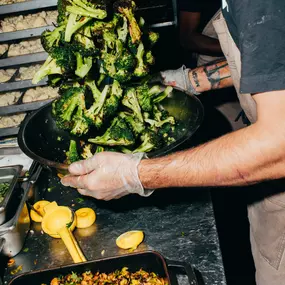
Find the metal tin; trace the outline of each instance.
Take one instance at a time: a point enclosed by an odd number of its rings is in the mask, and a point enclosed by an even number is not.
[[[18,178],[21,174],[22,166],[18,165],[14,165],[16,166],[2,167],[0,169],[0,183],[3,183],[8,182],[10,185],[8,190],[5,195],[3,200],[0,204],[0,225],[1,225],[8,220],[7,219],[10,209],[12,206],[13,193],[17,183]]]
[[[19,253],[24,245],[25,239],[30,228],[30,218],[28,208],[26,203],[29,198],[33,195],[32,191],[33,185],[36,181],[42,169],[43,168],[36,163],[31,166],[31,171],[33,171],[33,175],[29,179],[28,181],[22,184],[22,195],[15,214],[11,220],[0,226],[0,245],[1,253],[9,257],[13,257]]]

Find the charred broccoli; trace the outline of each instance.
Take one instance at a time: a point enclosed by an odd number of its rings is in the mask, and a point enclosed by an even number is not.
[[[111,125],[102,136],[99,136],[93,139],[89,139],[88,141],[95,144],[106,146],[126,146],[133,145],[135,141],[133,134],[124,120],[124,119],[116,117],[112,122]]]
[[[134,71],[134,75],[138,77],[142,77],[147,75],[149,70],[148,69],[148,68],[144,61],[144,56],[145,52],[143,43],[141,42],[138,47],[136,56],[137,60],[137,65]]]
[[[41,43],[43,47],[46,52],[50,52],[51,51],[53,47],[58,47],[60,42],[61,41],[63,40],[65,28],[66,28],[66,25],[62,25],[52,30],[54,31],[47,30],[42,33],[41,38]]]
[[[141,38],[142,33],[134,15],[134,12],[136,8],[136,5],[134,1],[128,0],[117,0],[113,5],[115,11],[122,14],[123,16],[127,18],[129,25],[129,32],[133,43],[139,42]]]
[[[129,88],[125,93],[125,94],[122,100],[122,104],[132,110],[135,116],[142,122],[144,121],[143,118],[140,105],[139,104],[136,94],[136,92],[135,88]]]
[[[155,132],[150,130],[146,130],[144,134],[141,136],[142,144],[132,152],[134,153],[145,152],[149,152],[153,150],[158,149],[162,146],[163,146],[163,141],[161,137],[156,133]]]
[[[66,162],[67,164],[71,164],[75,162],[80,160],[79,154],[78,153],[76,141],[72,140],[71,139],[69,149],[66,153]]]
[[[52,107],[52,112],[56,119],[57,124],[61,129],[65,129],[69,130],[72,134],[80,136],[87,133],[89,129],[88,123],[84,115],[85,107],[85,89],[80,87],[72,87],[65,90],[61,97],[53,102]]]

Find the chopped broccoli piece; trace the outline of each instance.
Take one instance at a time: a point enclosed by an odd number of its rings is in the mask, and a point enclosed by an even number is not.
[[[57,22],[58,24],[62,24],[62,23],[67,21],[67,17],[68,13],[67,14],[66,9],[67,1],[65,0],[58,0],[57,7],[58,13]]]
[[[155,63],[155,59],[151,51],[147,51],[145,54],[144,58],[145,62],[149,65],[154,65]]]
[[[145,130],[145,126],[143,122],[139,121],[137,117],[136,117],[132,114],[126,112],[122,112],[118,115],[123,118],[124,118],[127,123],[132,130],[135,136],[136,137],[137,137]]]
[[[71,164],[75,162],[80,160],[79,154],[78,154],[76,141],[72,140],[71,139],[69,149],[66,153],[66,162],[67,164]]]
[[[137,65],[134,71],[134,75],[138,77],[142,77],[147,75],[148,73],[148,68],[146,64],[144,62],[144,56],[145,52],[143,43],[141,42],[138,47],[136,56],[137,60]]]
[[[117,58],[115,62],[115,66],[117,69],[118,70],[122,69],[125,70],[129,70],[133,68],[136,64],[136,59],[127,49],[123,49],[122,52]]]
[[[60,41],[63,39],[64,32],[66,27],[66,25],[62,25],[52,30],[54,31],[47,30],[42,33],[41,38],[41,43],[43,47],[46,52],[50,52],[54,46],[59,46]]]
[[[122,100],[122,104],[127,107],[133,111],[135,116],[139,119],[139,121],[143,122],[143,118],[140,105],[136,96],[136,92],[135,88],[129,88],[125,93],[125,94]]]
[[[52,105],[52,112],[56,119],[56,122],[59,128],[72,130],[70,132],[76,135],[81,135],[87,133],[88,129],[88,125],[87,121],[84,116],[85,106],[85,95],[84,97],[85,89],[83,88],[75,87],[71,87],[66,89],[60,98],[54,101]]]
[[[73,35],[73,34],[87,23],[93,19],[89,17],[79,16],[76,14],[71,13],[68,18],[68,20],[65,32],[65,40],[66,42],[70,42]]]
[[[39,82],[47,76],[55,74],[62,74],[63,72],[62,68],[59,66],[57,64],[56,60],[54,59],[50,56],[49,55],[47,59],[45,62],[41,67],[36,73],[33,78],[32,81],[33,84],[37,84]]]
[[[116,117],[112,122],[111,125],[102,136],[99,136],[93,139],[89,139],[88,141],[92,143],[100,145],[115,146],[126,146],[133,145],[135,141],[133,134],[124,120],[124,119]]]
[[[82,158],[85,159],[92,158],[94,154],[93,154],[92,150],[93,146],[92,144],[86,144],[85,146],[84,144],[83,150],[81,154]]]
[[[88,17],[99,19],[103,19],[107,17],[106,5],[99,3],[95,0],[71,0],[73,1],[69,1],[69,5],[66,6],[66,11],[73,14]]]
[[[134,153],[145,152],[149,152],[156,149],[160,148],[163,144],[163,141],[160,136],[153,131],[149,130],[148,130],[141,136],[141,140],[143,141],[141,145],[132,152]]]
[[[123,25],[117,28],[118,39],[124,43],[126,43],[128,34],[128,22],[126,17],[122,17],[123,19]]]
[[[169,86],[167,86],[163,92],[154,98],[153,102],[155,103],[155,104],[160,102],[164,100],[167,96],[168,97],[173,90],[173,87]]]
[[[104,148],[101,146],[97,146],[95,153],[97,153],[104,152]]]
[[[104,103],[104,108],[103,112],[105,117],[108,118],[116,115],[117,109],[118,111],[119,104],[123,94],[123,91],[118,81],[115,80],[112,85],[110,97],[107,99],[105,105]]]
[[[99,128],[102,126],[103,120],[103,108],[105,101],[106,101],[110,86],[108,85],[106,85],[100,95],[90,108],[85,112],[85,117],[89,119],[91,123],[92,124],[98,128]],[[97,95],[98,94],[94,95],[97,96]]]
[[[149,31],[148,36],[149,41],[151,46],[152,46],[157,43],[157,42],[159,39],[159,33],[153,32],[154,31]]]
[[[126,17],[129,23],[129,30],[132,40],[133,43],[139,42],[141,38],[142,33],[138,24],[135,18],[134,13],[136,6],[135,2],[131,0],[117,0],[113,5],[114,9],[119,13],[120,13],[125,17]]]

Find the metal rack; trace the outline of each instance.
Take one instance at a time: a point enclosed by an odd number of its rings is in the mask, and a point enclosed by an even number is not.
[[[136,0],[138,8],[138,14],[143,17],[151,27],[157,29],[177,25],[177,19],[176,0]],[[0,19],[12,16],[35,13],[48,10],[56,9],[57,4],[57,0],[31,0],[29,1],[7,5],[0,6]],[[31,54],[12,57],[0,57],[0,69],[15,68],[19,68],[22,66],[26,66],[44,62],[48,56],[46,52],[40,52]],[[0,36],[0,44],[9,44],[33,38],[38,38],[46,29],[53,30],[55,26],[47,26],[43,27],[21,30],[13,32],[1,33]],[[16,104],[4,107],[0,107],[0,116],[16,114],[22,112],[26,113],[37,109],[49,103],[52,100],[39,101],[31,103],[23,103],[20,99]],[[11,80],[5,83],[0,83],[0,92],[23,91],[22,95],[30,88],[47,85],[47,81],[44,80],[35,85],[30,80],[16,81]],[[15,135],[19,132],[19,127],[0,129],[0,137]]]

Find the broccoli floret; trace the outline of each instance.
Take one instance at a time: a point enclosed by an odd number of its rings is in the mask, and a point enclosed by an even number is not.
[[[139,44],[137,43],[133,43],[130,36],[129,38],[128,36],[127,40],[127,44],[128,48],[131,52],[132,54],[136,55],[137,53],[138,48]]]
[[[104,117],[108,118],[114,116],[115,116],[116,113],[118,109],[120,101],[122,97],[123,93],[123,91],[118,81],[115,80],[112,85],[110,97],[107,99],[104,105],[103,114],[104,112]]]
[[[131,38],[133,43],[139,42],[142,34],[139,26],[135,18],[134,13],[136,6],[135,2],[130,0],[119,0],[115,2],[113,6],[115,11],[122,14],[125,18],[126,17],[129,23],[129,30]]]
[[[128,22],[126,17],[121,17],[123,18],[123,22],[122,26],[118,27],[117,29],[118,39],[124,43],[126,43],[128,34]]]
[[[142,77],[147,75],[148,73],[148,68],[146,64],[144,62],[144,56],[145,52],[143,43],[141,42],[138,47],[136,56],[137,60],[137,65],[134,71],[134,75],[138,77]]]
[[[130,72],[126,70],[120,69],[119,69],[113,77],[116,80],[123,83],[123,82],[127,82],[131,80],[132,76]]]
[[[127,123],[132,130],[135,136],[136,137],[137,137],[145,130],[145,126],[143,122],[139,121],[137,117],[136,117],[132,114],[126,112],[122,112],[118,115],[123,118],[124,118]]]
[[[171,125],[175,125],[175,118],[173,116],[169,116],[169,117],[161,121],[157,121],[152,119],[146,119],[145,117],[145,122],[149,124],[153,127],[160,128],[165,124],[169,123]]]
[[[126,146],[133,145],[135,141],[133,134],[124,120],[124,119],[116,117],[112,122],[111,125],[102,136],[99,136],[93,139],[89,139],[88,141],[95,144],[111,146]]]
[[[111,32],[107,30],[108,31],[103,32],[103,36],[105,48],[104,47],[105,52],[108,52],[108,49],[112,49],[111,50],[115,49],[116,45],[117,38],[115,34],[111,31]]]
[[[115,75],[117,71],[115,65],[116,60],[116,56],[108,53],[104,53],[102,58],[103,60],[103,68],[107,75],[113,78],[114,78]]]
[[[112,20],[107,22],[103,21],[94,21],[91,26],[91,30],[93,35],[96,36],[101,36],[103,32],[108,31],[112,31],[114,32],[120,20],[120,15],[116,14],[115,13]]]
[[[121,55],[119,56],[118,57],[115,63],[115,67],[119,70],[121,69],[125,70],[129,70],[133,68],[136,64],[136,60],[134,56],[126,49],[123,49]]]
[[[72,140],[71,139],[69,149],[66,153],[66,162],[67,164],[71,164],[75,162],[80,160],[79,154],[78,154],[76,141]]]
[[[107,17],[106,5],[102,3],[98,3],[98,1],[96,0],[71,0],[73,1],[69,1],[69,5],[66,6],[66,11],[73,14],[88,17],[99,19],[103,19]]]
[[[155,63],[155,59],[151,51],[147,51],[145,54],[144,58],[145,62],[149,65],[154,65]]]
[[[57,124],[59,128],[66,129],[73,129],[74,134],[80,134],[88,132],[88,126],[84,123],[86,123],[84,118],[83,113],[85,106],[85,95],[84,97],[85,90],[84,88],[74,87],[66,89],[59,99],[55,100],[52,105],[52,112],[56,119]]]
[[[62,25],[52,30],[54,31],[47,30],[42,33],[41,38],[41,43],[43,47],[46,52],[50,52],[53,47],[58,46],[60,42],[63,38],[64,33],[66,26],[67,25]]]
[[[104,152],[104,148],[101,146],[97,146],[95,153],[98,154],[96,153]]]
[[[147,130],[141,137],[142,143],[138,148],[133,151],[133,153],[137,153],[141,152],[146,153],[156,149],[158,149],[163,145],[163,141],[161,137],[153,131],[149,130]]]
[[[33,78],[32,81],[33,84],[37,84],[39,82],[47,76],[55,74],[62,74],[63,72],[62,68],[59,66],[57,64],[56,60],[54,59],[50,56],[49,55],[47,59],[45,62],[41,67],[36,73]]]
[[[57,23],[60,24],[67,21],[67,17],[68,13],[66,11],[66,5],[68,4],[66,0],[58,0],[57,7],[58,12]]]
[[[154,31],[149,31],[148,36],[148,41],[149,39],[150,46],[152,46],[157,43],[157,42],[159,39],[159,33],[153,32]]]
[[[71,134],[78,136],[81,136],[85,134],[89,131],[89,123],[84,114],[85,110],[85,103],[84,99],[80,100],[79,99],[77,109],[73,117],[72,118],[72,123]]]
[[[76,58],[72,47],[68,45],[64,45],[66,46],[59,47],[55,47],[50,51],[49,56],[45,62],[42,66],[34,76],[33,81],[32,79],[33,84],[37,84],[40,81],[47,76],[55,74],[61,75],[65,77],[66,77],[73,73],[76,65]]]
[[[70,42],[73,34],[87,23],[93,19],[90,17],[79,16],[79,15],[71,13],[68,18],[68,20],[65,32],[65,40],[66,42]]]
[[[150,88],[146,85],[148,84],[144,84],[137,87],[136,91],[138,100],[141,107],[143,111],[147,112],[151,112],[153,110],[154,102],[153,102],[157,95],[158,95],[161,93],[162,93],[160,86],[156,85],[149,89]]]
[[[101,95],[101,91],[98,88],[95,81],[93,80],[85,80],[84,84],[91,90],[93,97],[93,98],[95,102],[100,99]]]
[[[103,108],[105,101],[106,101],[110,86],[108,85],[106,85],[100,95],[90,108],[85,112],[85,117],[89,119],[90,123],[99,128],[102,126],[103,122],[103,118],[104,114],[103,112]]]
[[[160,102],[164,100],[164,99],[168,97],[173,90],[173,87],[169,86],[168,85],[165,89],[165,90],[155,97],[153,101],[155,104]]]
[[[145,21],[143,17],[140,17],[139,19],[139,23],[138,23],[140,27],[140,28],[144,28],[145,24]]]
[[[77,66],[75,72],[75,74],[81,78],[84,78],[88,73],[92,67],[93,61],[93,56],[95,56],[97,52],[94,42],[91,39],[91,31],[90,26],[88,26],[83,29],[83,34],[79,33],[75,35],[75,39],[82,47],[83,48],[79,48],[77,52],[75,52],[77,62]]]
[[[86,144],[85,146],[84,144],[83,150],[81,155],[83,159],[85,159],[92,158],[94,154],[93,154],[92,150],[93,146],[92,144]]]
[[[127,107],[133,111],[135,116],[139,119],[139,121],[143,122],[143,118],[140,106],[138,100],[136,96],[136,92],[135,88],[129,88],[125,93],[125,94],[122,100],[122,104]]]

